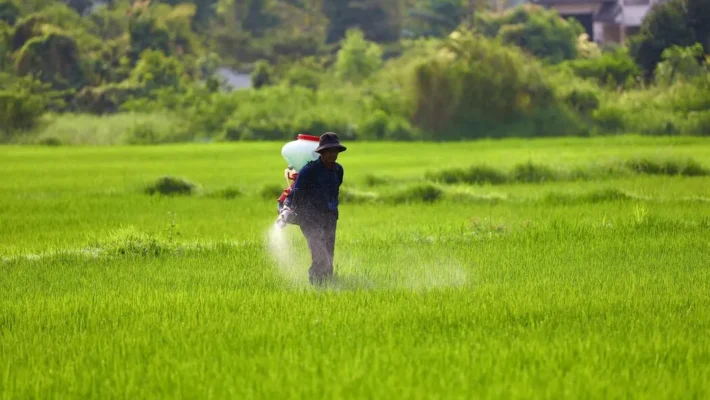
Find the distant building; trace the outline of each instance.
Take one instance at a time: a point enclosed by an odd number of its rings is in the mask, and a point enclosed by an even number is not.
[[[592,40],[598,43],[612,42],[621,44],[625,43],[626,38],[639,32],[642,21],[653,6],[664,0],[531,0],[532,3],[557,10],[564,18],[575,18],[582,24]]]
[[[237,90],[248,89],[252,87],[251,78],[249,74],[236,71],[226,67],[222,67],[217,69],[215,75],[221,80],[232,90]]]

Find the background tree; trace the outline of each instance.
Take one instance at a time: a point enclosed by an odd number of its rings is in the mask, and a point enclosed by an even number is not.
[[[574,59],[578,55],[577,46],[578,37],[584,33],[584,28],[575,20],[566,20],[560,17],[558,12],[554,10],[548,10],[540,6],[527,5],[522,7],[517,7],[503,13],[482,15],[476,18],[475,29],[487,36],[500,38],[504,43],[518,46],[536,56],[553,63],[558,63],[564,60]]]
[[[345,37],[347,30],[351,28],[359,28],[368,40],[379,42],[390,42],[395,41],[399,38],[402,25],[401,2],[397,0],[388,1],[370,0],[323,0],[323,14],[329,19],[326,37],[326,43],[333,43],[338,42]]]
[[[700,40],[705,47],[705,51],[709,51],[707,37],[710,27],[701,24],[708,22],[710,9],[708,0],[671,0],[667,2],[655,4],[643,21],[639,35],[630,39],[630,49],[636,61],[645,72],[646,78],[651,78],[653,73],[661,59],[664,50],[673,46],[680,46],[684,47],[691,46]],[[697,15],[696,12],[704,12],[706,15]],[[689,14],[692,9],[693,15]]]
[[[341,48],[338,53],[335,68],[336,75],[342,80],[358,83],[372,74],[381,66],[382,60],[382,50],[376,43],[370,42],[365,39],[363,32],[357,29],[351,29],[346,32],[346,37]]]
[[[4,22],[10,26],[14,25],[17,20],[20,16],[20,10],[15,3],[9,0],[0,0],[0,21]]]

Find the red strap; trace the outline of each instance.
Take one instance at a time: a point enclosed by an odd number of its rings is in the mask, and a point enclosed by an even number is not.
[[[287,188],[285,189],[281,195],[278,200],[279,203],[282,203],[287,197],[290,193],[293,187],[298,176],[298,172],[293,172],[295,173],[289,173],[288,175],[288,179],[292,181],[291,185]]]
[[[292,187],[288,187],[290,188],[285,189],[279,198],[278,201],[280,203],[284,202],[288,195],[290,194],[291,190]]]

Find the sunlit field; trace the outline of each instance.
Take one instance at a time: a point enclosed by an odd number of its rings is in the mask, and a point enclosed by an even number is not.
[[[0,398],[447,398],[704,398],[710,396],[710,143],[705,138],[622,137],[487,141],[438,144],[349,142],[339,161],[345,170],[335,261],[336,280],[326,288],[312,288],[308,283],[309,253],[297,226],[275,232],[276,199],[285,185],[281,143],[197,144],[136,147],[0,147]],[[181,178],[195,185],[183,195],[148,194],[163,176]]]

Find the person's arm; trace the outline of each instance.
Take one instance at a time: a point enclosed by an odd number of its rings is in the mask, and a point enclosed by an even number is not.
[[[287,198],[286,203],[288,207],[295,210],[298,206],[299,199],[308,188],[312,173],[312,168],[310,165],[306,165],[300,170],[298,175],[290,193]]]

